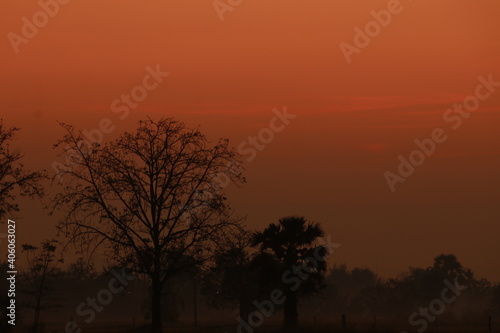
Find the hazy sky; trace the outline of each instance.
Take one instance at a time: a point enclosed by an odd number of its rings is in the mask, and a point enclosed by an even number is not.
[[[60,5],[46,23],[40,20],[37,34],[14,46],[10,40],[23,37],[23,18],[44,20],[39,2],[1,1],[0,116],[8,123],[22,128],[16,143],[26,154],[26,166],[51,170],[53,160],[64,161],[51,146],[64,133],[55,121],[63,121],[91,131],[104,118],[110,118],[116,128],[105,140],[134,128],[139,118],[169,116],[201,128],[213,140],[225,136],[236,146],[268,125],[275,108],[297,115],[251,163],[246,163],[248,183],[240,189],[229,188],[229,196],[239,215],[247,215],[250,228],[261,228],[285,215],[298,214],[323,224],[331,239],[342,244],[333,257],[333,262],[373,268],[383,276],[393,276],[410,266],[430,266],[433,256],[450,252],[479,275],[500,282],[499,239],[500,225],[500,152],[498,134],[500,127],[500,86],[455,131],[442,117],[449,108],[476,93],[479,75],[500,83],[500,42],[500,2],[456,0],[402,1],[386,26],[374,33],[368,45],[352,55],[348,64],[339,44],[344,42],[356,47],[354,27],[362,29],[374,18],[370,12],[385,10],[393,1],[314,0],[244,0],[220,18],[211,0],[130,1],[84,0]],[[443,128],[449,138],[403,183],[398,183],[392,193],[384,177],[385,171],[397,172],[399,155],[406,157],[416,148],[414,141],[428,139],[435,128]],[[111,108],[113,101],[142,83],[148,68],[158,66],[170,74],[123,120]],[[54,221],[47,217],[40,204],[27,202],[20,215],[19,241],[35,242],[54,235]]]

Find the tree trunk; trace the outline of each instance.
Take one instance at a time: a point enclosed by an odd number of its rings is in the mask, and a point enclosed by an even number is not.
[[[193,296],[194,314],[194,327],[197,328],[198,326],[198,317],[197,298],[197,290],[196,277],[196,273],[194,273],[193,276]]]
[[[291,291],[286,292],[286,299],[284,303],[284,330],[288,330],[297,328],[298,324],[298,297],[297,292]]]
[[[160,279],[159,274],[155,273],[157,274],[153,274],[152,281],[152,320],[151,333],[162,333],[162,327],[161,304],[161,299],[162,285]]]
[[[38,329],[38,321],[39,311],[37,307],[35,310],[35,313],[33,327],[33,333],[37,333]]]
[[[37,297],[35,309],[35,313],[33,327],[33,333],[37,333],[38,329],[39,318],[40,310],[41,299]]]
[[[248,310],[247,299],[245,296],[244,291],[242,291],[239,298],[239,314],[242,319],[247,320],[248,320]]]

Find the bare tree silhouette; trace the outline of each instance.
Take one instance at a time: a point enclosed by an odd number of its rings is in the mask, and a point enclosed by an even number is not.
[[[150,120],[140,121],[136,133],[123,133],[118,139],[102,145],[86,143],[81,132],[76,133],[72,126],[62,124],[67,133],[55,146],[65,146],[65,152],[72,155],[72,166],[63,172],[70,179],[63,191],[54,198],[53,209],[62,209],[65,214],[58,227],[73,241],[77,242],[91,253],[102,243],[110,251],[116,260],[131,263],[135,270],[148,276],[152,287],[152,333],[162,332],[161,308],[161,292],[167,280],[176,274],[206,259],[224,230],[238,226],[242,221],[235,217],[221,190],[230,182],[241,184],[244,180],[235,151],[229,147],[228,140],[220,140],[212,146],[198,129],[189,129],[181,122],[169,118],[156,121]]]
[[[15,139],[15,135],[19,128],[13,127],[6,127],[2,119],[0,119],[0,219],[8,214],[19,211],[19,206],[15,201],[18,194],[22,196],[35,197],[41,197],[43,194],[43,189],[39,182],[45,177],[45,171],[37,172],[26,171],[23,165],[20,161],[24,156],[20,151],[11,149],[10,143]]]
[[[28,266],[28,270],[23,275],[28,287],[27,293],[34,298],[34,302],[33,307],[34,311],[33,332],[37,333],[40,319],[40,311],[47,308],[47,306],[44,301],[50,289],[48,285],[50,280],[54,278],[57,272],[56,248],[57,240],[47,240],[41,243],[41,247],[34,246],[30,244],[23,244],[22,246],[23,250],[26,254]]]
[[[250,234],[244,230],[238,230],[237,233],[227,235],[225,241],[221,242],[219,247],[216,251],[210,266],[205,271],[203,282],[203,291],[210,305],[216,308],[233,308],[236,304],[239,309],[239,313],[242,318],[247,318],[250,310],[252,300],[258,292],[256,289],[254,275],[250,268],[251,254],[249,250],[250,242]]]

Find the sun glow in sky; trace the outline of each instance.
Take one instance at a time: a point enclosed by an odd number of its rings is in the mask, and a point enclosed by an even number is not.
[[[227,136],[235,147],[268,125],[275,108],[297,116],[246,166],[247,184],[240,188],[228,188],[229,199],[251,228],[262,228],[284,216],[297,214],[322,223],[334,241],[341,244],[332,262],[371,267],[384,276],[393,276],[410,266],[427,266],[438,253],[454,253],[463,264],[483,276],[500,282],[500,265],[494,255],[500,253],[498,238],[500,214],[500,152],[498,134],[500,127],[500,86],[455,131],[442,115],[456,103],[462,103],[467,96],[474,95],[479,75],[500,83],[500,41],[500,2],[483,0],[400,1],[401,11],[358,53],[353,53],[349,64],[339,45],[344,42],[355,46],[355,27],[362,29],[373,19],[372,11],[386,10],[390,1],[296,0],[244,0],[220,19],[211,1],[199,0],[146,1],[128,0],[116,1],[69,1],[28,41],[19,45],[17,54],[7,34],[22,35],[23,17],[30,19],[41,9],[39,2],[2,1],[1,10],[0,116],[10,125],[21,127],[16,145],[26,153],[26,166],[51,170],[52,161],[64,161],[51,147],[63,133],[56,121],[67,122],[87,131],[98,127],[103,117],[111,120],[116,129],[105,136],[105,141],[116,137],[120,132],[133,129],[140,118],[174,117],[194,127],[199,125],[211,140]],[[399,155],[406,157],[416,148],[414,141],[429,138],[434,128],[445,128],[448,138],[393,194],[384,176],[384,171],[397,172]],[[17,236],[27,242],[55,236],[53,217],[47,217],[39,202],[25,202],[19,220],[23,221]],[[122,120],[110,105],[143,82],[148,66],[170,73]]]

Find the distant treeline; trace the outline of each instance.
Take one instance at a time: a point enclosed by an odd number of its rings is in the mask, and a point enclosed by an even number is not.
[[[423,308],[428,308],[433,300],[445,298],[451,302],[443,302],[447,308],[438,316],[441,323],[485,323],[488,317],[500,318],[500,285],[476,278],[471,270],[463,267],[453,255],[438,255],[432,265],[426,268],[411,268],[397,278],[383,279],[367,268],[349,268],[345,265],[336,265],[329,269],[319,290],[300,301],[299,310],[301,317],[308,321],[325,322],[339,320],[344,313],[350,321],[369,320],[389,317],[407,323],[410,316]],[[107,305],[100,305],[99,298],[105,299],[102,290],[109,289],[110,280],[115,279],[114,286],[117,290],[121,285],[115,274],[122,271],[121,267],[108,268],[100,273],[80,260],[68,267],[56,269],[46,285],[41,329],[46,325],[63,328],[67,321],[74,320],[81,328],[104,322],[127,322],[138,325],[149,322],[151,315],[151,290],[145,277],[137,276],[122,290],[114,295]],[[206,280],[212,272],[201,269],[186,272],[174,278],[162,296],[164,306],[162,315],[167,326],[194,325],[194,321],[214,323],[218,320],[227,323],[236,320],[240,313],[239,299],[229,297],[216,290]],[[36,306],[36,298],[27,273],[20,273],[18,298],[20,305],[19,324],[29,326],[32,320],[33,310]],[[94,310],[88,297],[95,298],[102,309]],[[4,284],[6,268],[4,263],[1,268],[2,275],[1,280]],[[455,283],[466,288],[461,290],[452,290]],[[278,307],[274,320],[280,319],[281,308]],[[419,315],[413,317],[414,323],[423,317]],[[261,300],[266,297],[258,297],[254,299]],[[216,300],[220,296],[225,300]]]

